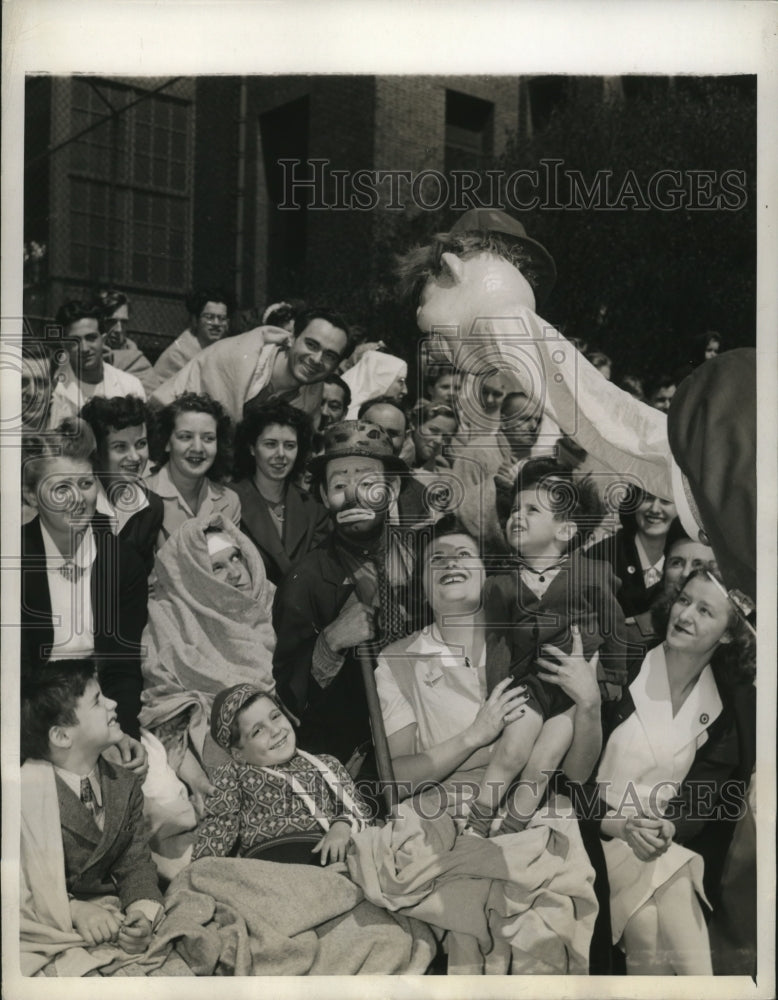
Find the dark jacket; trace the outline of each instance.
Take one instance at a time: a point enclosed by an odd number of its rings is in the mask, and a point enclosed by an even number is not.
[[[577,551],[570,555],[540,598],[524,583],[515,564],[512,572],[489,577],[484,587],[483,600],[488,626],[486,673],[487,689],[491,692],[496,684],[509,674],[529,685],[530,703],[546,717],[569,708],[573,701],[559,689],[538,680],[536,661],[543,645],[550,644],[570,653],[572,642],[571,625],[579,626],[585,656],[588,660],[599,650],[598,679],[601,685],[603,700],[618,698],[626,681],[626,631],[623,614],[615,597],[615,580],[609,564],[593,562]]]
[[[91,593],[94,622],[94,656],[102,689],[107,696],[117,701],[117,716],[124,732],[139,739],[138,715],[143,682],[140,668],[141,636],[146,623],[148,591],[146,573],[138,554],[113,534],[107,524],[97,522],[93,527],[96,546],[96,555],[91,574]],[[22,527],[21,638],[23,670],[39,668],[48,661],[53,643],[52,612],[45,561],[45,552],[39,517]]]
[[[397,501],[399,520],[402,527],[413,527],[423,523],[431,522],[432,518],[430,510],[426,504],[424,499],[426,487],[418,478],[409,473],[401,477],[399,495]]]
[[[162,900],[157,873],[144,831],[143,798],[140,779],[125,769],[113,766],[101,758],[98,763],[105,821],[102,833],[88,809],[57,774],[56,781],[68,892],[79,899],[118,893],[123,910],[137,899]]]
[[[339,558],[335,536],[331,536],[323,545],[307,554],[281,583],[276,595],[274,609],[274,625],[277,636],[273,670],[281,699],[301,720],[297,744],[311,753],[329,753],[346,763],[357,745],[370,738],[367,703],[358,659],[352,650],[348,652],[340,671],[326,688],[321,688],[311,675],[313,651],[320,632],[336,619],[355,586]]]
[[[119,533],[119,538],[137,553],[144,565],[147,576],[151,574],[154,564],[156,542],[164,520],[164,505],[162,499],[157,494],[150,490],[145,490],[150,505],[131,516]],[[97,512],[93,519],[93,524],[107,524],[107,517]]]
[[[296,563],[311,550],[317,547],[325,540],[331,529],[331,522],[327,510],[309,494],[290,483],[287,489],[283,537],[279,536],[266,503],[249,478],[230,485],[241,501],[241,530],[252,539],[263,560],[268,579],[277,586]]]
[[[662,580],[648,589],[644,584],[643,573],[635,543],[634,535],[622,528],[613,535],[602,540],[586,551],[585,555],[590,559],[609,562],[620,584],[616,595],[626,617],[630,617],[641,614],[649,610],[652,604],[662,591]]]

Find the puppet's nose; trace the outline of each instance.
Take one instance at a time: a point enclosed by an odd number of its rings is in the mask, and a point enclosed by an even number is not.
[[[442,254],[442,259],[457,282],[461,281],[463,275],[464,267],[462,259],[450,252],[446,252]]]

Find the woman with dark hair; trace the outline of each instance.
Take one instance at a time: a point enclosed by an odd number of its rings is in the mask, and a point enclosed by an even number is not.
[[[428,364],[424,374],[424,387],[425,395],[430,402],[437,404],[444,404],[453,408],[456,399],[458,378],[456,370],[452,365],[445,363]]]
[[[414,798],[412,807],[399,806],[408,831],[432,818],[425,837],[435,861],[424,866],[427,877],[450,877],[449,864],[455,865],[457,879],[475,874],[475,883],[462,882],[460,911],[455,914],[442,905],[435,923],[455,931],[449,937],[449,971],[480,973],[586,973],[589,963],[589,946],[596,913],[592,872],[569,801],[555,795],[547,810],[540,808],[523,832],[498,836],[486,841],[478,837],[456,836],[451,820],[462,819],[466,799],[475,793],[490,759],[492,746],[507,725],[522,715],[528,692],[502,681],[487,696],[486,659],[492,641],[481,599],[486,572],[477,541],[449,515],[437,523],[418,560],[413,594],[419,599],[419,631],[386,647],[378,658],[376,681],[399,799]],[[586,780],[600,751],[595,732],[582,721],[596,686],[596,660],[586,664],[575,649],[571,656],[560,655],[560,665],[571,673],[564,689],[582,709],[564,763],[571,780]],[[387,860],[377,845],[378,872],[398,870],[392,886],[411,888],[414,844],[403,842],[401,823],[397,826],[397,853]],[[461,928],[480,925],[491,947],[469,945]],[[489,877],[496,878],[488,902],[478,886]],[[481,859],[475,872],[468,868],[472,851]],[[503,921],[506,905],[513,917]]]
[[[663,642],[648,652],[639,673],[618,704],[605,706],[604,721],[608,736],[595,778],[605,810],[599,822],[610,882],[612,937],[625,950],[628,974],[708,975],[712,973],[708,934],[700,901],[715,905],[723,864],[755,760],[755,646],[751,631],[728,596],[717,572],[703,569],[692,571],[679,593],[668,595]]]
[[[248,407],[236,435],[236,481],[232,486],[241,503],[241,530],[250,537],[260,552],[270,581],[277,585],[296,562],[325,539],[330,529],[330,520],[325,509],[309,494],[296,485],[294,480],[304,467],[310,454],[313,430],[310,416],[281,400],[263,405]]]
[[[147,486],[162,498],[164,505],[164,518],[158,541],[158,548],[162,546],[172,533],[191,517],[221,514],[237,526],[240,522],[241,509],[239,498],[233,490],[221,484],[230,471],[232,456],[232,423],[221,404],[206,394],[184,393],[162,409],[156,416],[152,438],[151,457],[155,464],[154,473],[147,481]]]
[[[647,612],[661,592],[665,542],[672,523],[676,516],[675,503],[648,494],[635,486],[630,486],[620,508],[619,515],[622,527],[615,534],[604,539],[588,549],[586,554],[592,559],[608,562],[621,582],[617,598],[627,618]]]
[[[150,416],[147,404],[136,396],[110,398],[94,397],[82,407],[81,416],[91,427],[97,444],[95,468],[99,482],[96,519],[105,519],[111,530],[138,553],[149,574],[153,567],[155,544],[163,523],[164,507],[161,498],[147,487],[143,478],[149,459],[148,431]]]

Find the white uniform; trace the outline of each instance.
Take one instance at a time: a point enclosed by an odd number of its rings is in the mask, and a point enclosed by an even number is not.
[[[708,740],[707,729],[722,711],[722,703],[710,664],[706,666],[678,713],[673,717],[664,647],[660,645],[649,651],[637,677],[629,689],[636,710],[612,734],[607,743],[597,775],[603,797],[620,816],[638,815],[641,809],[648,817],[661,815],[670,799],[674,797],[687,774],[698,750]],[[657,859],[647,862],[639,860],[625,841],[615,839],[603,842],[611,893],[611,918],[614,943],[618,942],[629,919],[656,891],[687,863],[697,893],[709,905],[702,887],[704,864],[700,855],[676,843]]]

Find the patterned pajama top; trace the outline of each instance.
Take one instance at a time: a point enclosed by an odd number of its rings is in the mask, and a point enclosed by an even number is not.
[[[206,799],[206,813],[199,827],[192,860],[205,856],[244,855],[263,842],[287,834],[303,832],[324,832],[334,820],[343,819],[360,829],[371,820],[371,812],[344,766],[334,757],[323,754],[316,758],[298,752],[287,762],[271,769],[232,761],[217,770],[212,781],[216,789]],[[320,769],[321,765],[330,778],[329,783]]]

